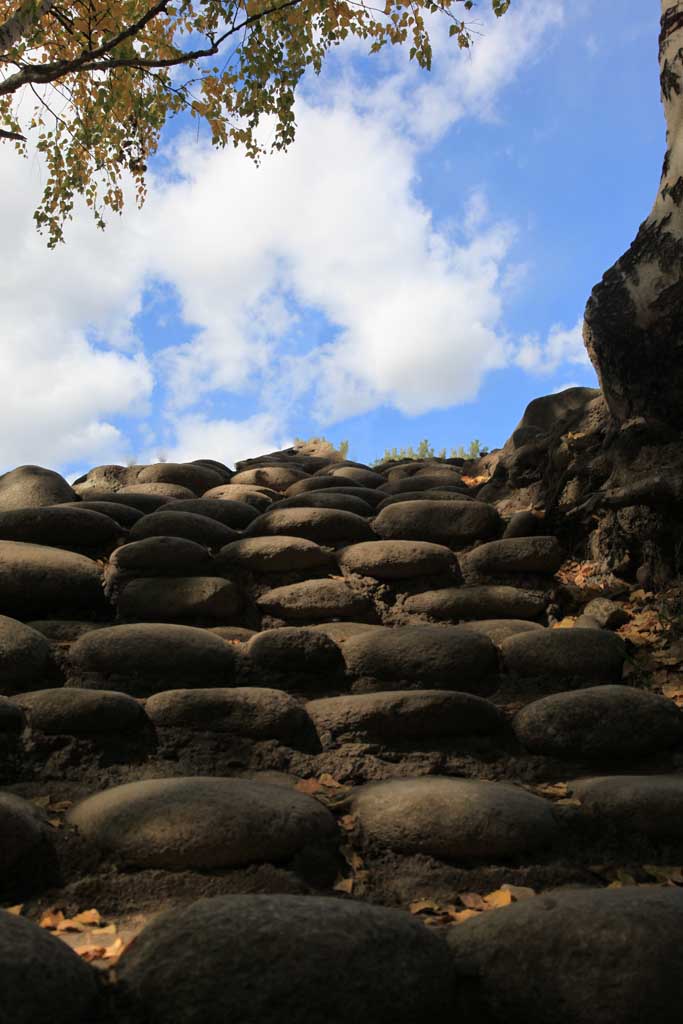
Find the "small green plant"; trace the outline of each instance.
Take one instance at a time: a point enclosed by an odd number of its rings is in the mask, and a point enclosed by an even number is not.
[[[447,455],[447,449],[443,448],[437,452],[434,447],[427,439],[422,439],[416,448],[411,446],[400,448],[385,449],[384,456],[373,461],[372,465],[379,465],[386,462],[394,461],[440,459],[452,458],[473,459],[477,458],[488,453],[488,447],[482,447],[478,439],[471,441],[467,450],[461,445],[457,448],[450,448],[450,456]]]

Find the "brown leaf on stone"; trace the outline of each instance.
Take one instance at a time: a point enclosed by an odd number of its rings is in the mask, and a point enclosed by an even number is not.
[[[96,960],[109,960],[116,961],[127,946],[119,936],[110,946],[103,946],[92,944],[74,947],[74,950],[80,957],[89,962]]]
[[[442,913],[442,907],[434,901],[429,899],[421,899],[411,902],[409,905],[409,909],[410,913],[415,915],[427,912],[428,913]]]
[[[547,797],[554,798],[563,798],[568,796],[568,785],[564,782],[558,782],[560,783],[545,784],[539,785],[534,787],[535,792]]]
[[[362,870],[365,866],[363,859],[353,848],[345,844],[340,847],[340,851],[350,868],[355,872]]]
[[[485,899],[480,894],[474,893],[462,893],[457,895],[459,902],[465,907],[470,910],[483,911],[487,909],[487,904]]]
[[[30,802],[36,806],[40,808],[47,809],[49,806],[52,798],[48,795],[45,796],[42,796],[31,798]]]
[[[321,792],[324,788],[317,779],[310,778],[308,779],[303,779],[296,783],[294,788],[303,793],[311,795]]]
[[[576,617],[568,616],[552,624],[551,629],[566,629],[573,628],[576,622]]]
[[[56,930],[65,919],[63,912],[55,909],[50,909],[43,914],[39,922],[39,926],[49,930]]]
[[[356,820],[355,815],[345,815],[339,818],[339,824],[342,829],[346,831],[353,831],[356,825]]]
[[[508,890],[501,888],[490,893],[485,896],[484,899],[487,909],[498,909],[510,905],[513,901],[512,893]]]
[[[683,885],[683,867],[677,866],[647,865],[643,865],[643,870],[658,882],[662,884],[677,886]]]
[[[454,923],[455,924],[461,924],[474,917],[478,917],[480,912],[472,909],[466,909],[461,911],[453,910],[452,913],[449,907],[449,916]]]
[[[21,916],[25,904],[18,904],[7,908],[5,908],[6,912],[15,916]]]
[[[331,774],[327,773],[322,773],[319,777],[318,781],[321,785],[332,788],[344,788],[342,783],[335,779]]]
[[[512,885],[512,884],[505,883],[501,887],[501,889],[510,893],[514,902],[519,902],[533,897],[537,895],[535,890],[530,887]]]
[[[340,878],[335,883],[333,887],[334,891],[343,892],[351,896],[354,886],[354,878]]]

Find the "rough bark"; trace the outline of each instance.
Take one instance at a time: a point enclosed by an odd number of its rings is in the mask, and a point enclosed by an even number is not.
[[[638,417],[649,423],[661,423],[677,434],[683,429],[683,136],[683,0],[663,0],[659,49],[661,95],[667,126],[667,148],[658,192],[651,212],[628,251],[613,266],[593,290],[585,311],[584,339],[612,415],[619,424]]]

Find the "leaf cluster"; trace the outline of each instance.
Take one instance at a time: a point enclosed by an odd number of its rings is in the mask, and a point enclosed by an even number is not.
[[[472,11],[472,0],[378,0],[379,6],[360,0],[58,0],[0,0],[0,141],[13,142],[20,154],[28,155],[29,138],[44,156],[48,179],[34,219],[52,247],[63,240],[64,223],[71,218],[76,196],[84,196],[101,228],[108,210],[120,213],[124,204],[123,177],[132,175],[138,206],[146,199],[146,171],[167,119],[186,112],[208,126],[214,146],[236,146],[257,162],[267,151],[287,149],[295,137],[294,94],[307,68],[319,74],[328,51],[352,36],[367,41],[370,54],[390,45],[407,45],[410,59],[429,70],[433,54],[426,20],[434,14],[450,19],[449,34],[461,49],[471,46],[471,29],[454,10]],[[257,130],[265,118],[271,118],[275,127],[269,147],[262,142]],[[511,0],[489,0],[497,17],[506,12]]]

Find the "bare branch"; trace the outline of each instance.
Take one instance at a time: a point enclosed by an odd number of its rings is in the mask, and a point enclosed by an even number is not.
[[[0,140],[27,141],[25,136],[18,132],[0,129]]]

